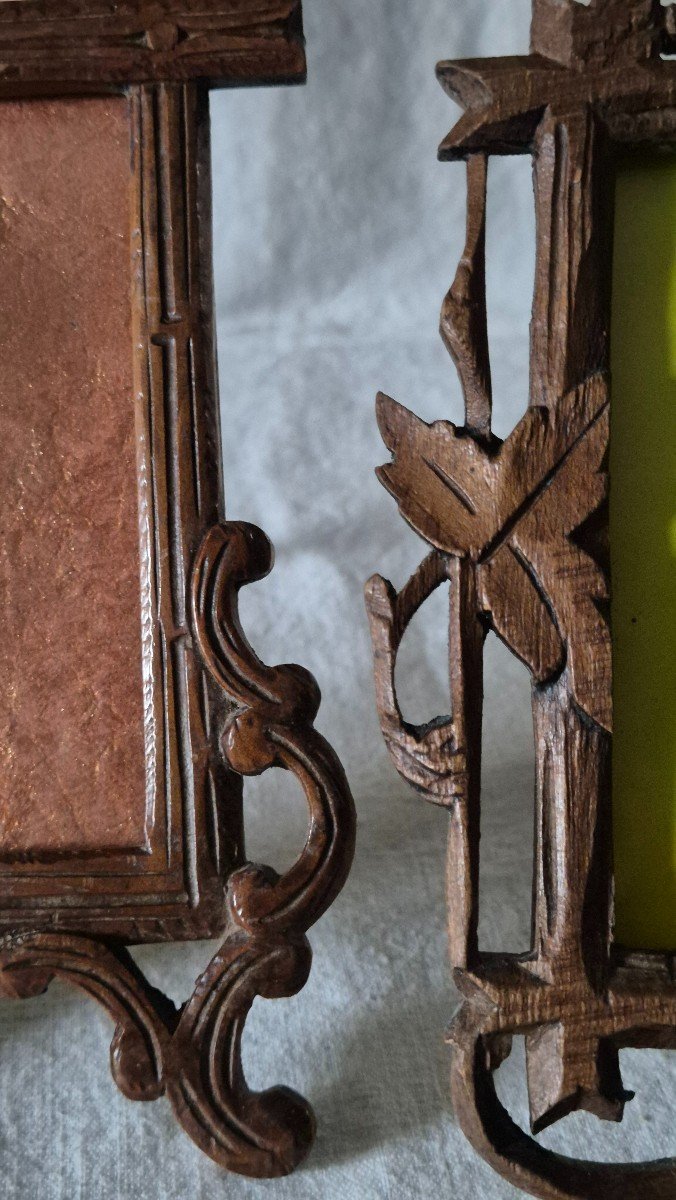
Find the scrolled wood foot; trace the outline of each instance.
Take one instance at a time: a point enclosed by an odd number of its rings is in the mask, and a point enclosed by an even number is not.
[[[289,1089],[280,1086],[259,1094],[248,1090],[241,1065],[241,1038],[246,1017],[255,997],[278,998],[294,995],[306,982],[312,959],[307,939],[258,941],[238,931],[228,936],[196,984],[193,994],[181,1011],[147,981],[124,950],[114,951],[88,938],[59,934],[31,933],[4,939],[0,951],[0,995],[6,998],[28,998],[45,991],[55,977],[74,985],[98,1001],[116,1024],[111,1046],[111,1070],[116,1083],[128,1100],[152,1101],[166,1093],[181,1126],[201,1149],[223,1167],[243,1175],[273,1177],[290,1173],[306,1155],[314,1137],[314,1119],[309,1104]]]
[[[241,774],[258,774],[274,766],[293,772],[308,803],[308,839],[296,863],[282,877],[268,867],[248,863],[228,878],[225,940],[197,982],[193,994],[179,1012],[163,994],[148,983],[124,947],[110,946],[76,934],[31,932],[5,938],[0,944],[0,997],[28,998],[44,991],[55,976],[68,981],[95,998],[116,1022],[111,1049],[112,1074],[121,1091],[131,1100],[153,1100],[166,1093],[182,1128],[207,1155],[229,1170],[252,1177],[275,1177],[290,1173],[306,1155],[314,1141],[315,1119],[307,1101],[282,1085],[257,1094],[247,1087],[241,1060],[241,1040],[246,1017],[256,996],[272,999],[292,996],[305,985],[311,965],[311,950],[305,934],[340,892],[352,860],[355,832],[354,806],[342,768],[330,746],[312,727],[321,696],[312,675],[296,665],[268,668],[256,658],[240,627],[236,601],[241,586],[265,575],[272,565],[272,549],[265,535],[248,524],[215,526],[204,539],[193,567],[192,612],[194,639],[209,674],[222,692],[226,710],[219,747],[231,769]]]
[[[275,1087],[259,1094],[248,1090],[241,1066],[241,1038],[246,1016],[256,995],[271,999],[292,996],[304,986],[310,969],[311,953],[306,939],[265,943],[235,935],[225,943],[198,981],[192,997],[182,1013],[173,1044],[175,1066],[168,1083],[167,1092],[180,1124],[201,1149],[217,1162],[238,1174],[272,1177],[289,1174],[308,1153],[314,1137],[315,1123],[311,1108],[304,1099],[286,1087]]]
[[[546,1149],[516,1124],[498,1098],[490,1065],[490,1048],[481,1034],[468,1032],[463,1039],[453,1039],[451,1086],[454,1107],[458,1121],[465,1135],[480,1155],[501,1175],[515,1186],[543,1200],[616,1200],[620,1197],[635,1197],[641,1200],[672,1200],[676,1192],[676,1167],[670,1159],[645,1163],[607,1163],[577,1160]]]
[[[30,998],[45,991],[55,977],[73,984],[97,1000],[116,1024],[111,1047],[111,1070],[118,1087],[130,1100],[154,1100],[163,1094],[165,1086],[166,1052],[176,1014],[172,1003],[148,984],[125,951],[114,951],[91,939],[72,935],[34,932],[4,938],[0,944],[0,996],[4,998]]]

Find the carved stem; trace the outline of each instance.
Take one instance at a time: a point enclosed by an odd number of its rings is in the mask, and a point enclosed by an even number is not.
[[[450,590],[449,655],[453,719],[458,743],[466,749],[466,789],[451,808],[447,856],[448,924],[451,964],[456,968],[468,968],[476,964],[478,957],[480,809],[481,791],[481,746],[483,691],[483,651],[486,632],[479,618],[475,564],[470,559],[451,558],[449,568]]]
[[[432,803],[448,808],[452,807],[456,798],[464,796],[467,786],[467,763],[464,743],[459,739],[454,719],[439,719],[422,726],[414,726],[404,720],[396,695],[395,672],[397,654],[406,629],[422,604],[448,577],[448,564],[442,555],[433,552],[423,562],[398,595],[391,584],[379,576],[375,576],[366,584],[366,605],[369,618],[376,670],[375,679],[377,706],[383,735],[395,765],[401,776]]]
[[[536,876],[533,943],[546,975],[565,979],[573,971],[601,989],[607,976],[612,917],[611,898],[610,738],[580,715],[565,680],[541,693],[534,691],[534,719],[538,757],[536,835]],[[574,115],[562,118],[549,111],[538,130],[535,151],[535,182],[538,229],[535,306],[532,328],[532,369],[531,404],[556,405],[562,388],[574,386],[595,372],[608,370],[608,294],[603,282],[602,258],[609,253],[608,222],[600,220],[599,131],[591,108],[585,108]],[[584,813],[584,820],[574,819],[574,813]]]
[[[482,153],[470,155],[467,166],[467,235],[465,248],[459,264],[454,282],[443,303],[440,327],[441,336],[456,365],[464,393],[467,429],[475,436],[489,439],[491,433],[492,391],[487,322],[485,256],[486,236],[486,212],[488,157]]]

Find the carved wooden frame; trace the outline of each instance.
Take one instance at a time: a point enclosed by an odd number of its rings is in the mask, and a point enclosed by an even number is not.
[[[268,667],[259,661],[241,631],[237,605],[239,588],[268,574],[273,549],[260,529],[223,519],[219,426],[212,311],[208,85],[302,82],[305,70],[300,0],[172,0],[116,6],[87,0],[10,0],[0,6],[0,99],[123,91],[129,99],[136,193],[135,370],[140,426],[139,500],[147,522],[148,563],[144,613],[157,635],[150,671],[169,804],[143,854],[0,862],[0,995],[27,998],[45,989],[53,977],[65,978],[101,1002],[116,1023],[110,1062],[116,1083],[131,1100],[150,1100],[166,1093],[183,1128],[216,1163],[248,1176],[288,1174],[305,1155],[313,1140],[314,1120],[308,1103],[284,1086],[253,1094],[242,1076],[240,1045],[244,1021],[254,998],[291,996],[305,984],[312,958],[305,933],[336,897],[349,871],[354,845],[354,807],[340,762],[312,725],[321,698],[313,676],[296,665]],[[273,766],[293,772],[310,809],[307,842],[298,860],[284,876],[246,861],[243,842],[241,776],[262,773]],[[222,944],[180,1010],[143,978],[124,944],[198,937],[222,937]]]
[[[398,770],[425,798],[448,809],[450,823],[447,883],[451,960],[463,1001],[450,1027],[453,1099],[458,1119],[475,1148],[510,1182],[540,1197],[676,1197],[676,1160],[622,1165],[570,1160],[548,1151],[516,1126],[496,1095],[492,1074],[510,1052],[512,1035],[525,1034],[532,1132],[538,1132],[577,1108],[620,1121],[626,1100],[617,1055],[622,1046],[676,1048],[676,1000],[672,956],[632,952],[614,944],[610,774],[612,705],[607,530],[607,451],[609,428],[609,345],[613,178],[617,153],[628,146],[676,143],[676,65],[659,57],[676,51],[676,7],[649,0],[534,0],[531,53],[524,57],[441,63],[437,71],[444,89],[467,111],[440,147],[442,160],[468,160],[468,226],[465,252],[442,310],[441,333],[459,371],[467,411],[463,430],[443,421],[430,426],[384,395],[378,401],[379,425],[393,461],[378,472],[409,524],[433,547],[400,594],[378,576],[367,585],[379,712],[384,736]],[[525,955],[481,953],[478,943],[480,778],[483,642],[491,628],[530,669],[536,742],[536,854],[531,952]],[[491,431],[491,381],[485,294],[486,165],[491,154],[533,155],[537,223],[536,280],[532,327],[530,409],[503,444]],[[404,722],[393,685],[396,657],[404,632],[419,607],[444,580],[450,583],[450,673],[453,716],[417,728]]]

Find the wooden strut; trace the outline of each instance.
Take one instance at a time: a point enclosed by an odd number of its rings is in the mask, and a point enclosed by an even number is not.
[[[240,588],[267,575],[273,564],[272,546],[260,529],[223,518],[212,313],[208,84],[302,82],[305,70],[299,0],[133,1],[123,6],[55,0],[9,0],[0,7],[0,98],[124,92],[133,115],[132,180],[139,180],[133,235],[134,346],[140,349],[137,388],[148,421],[148,513],[158,560],[148,586],[153,598],[151,636],[162,645],[164,675],[158,674],[178,825],[170,835],[166,892],[136,894],[143,862],[109,860],[110,878],[96,861],[86,887],[62,900],[51,876],[40,875],[41,864],[5,869],[0,917],[0,996],[33,997],[56,978],[67,980],[98,1000],[116,1023],[110,1056],[114,1080],[130,1100],[153,1100],[166,1093],[184,1130],[213,1161],[244,1176],[271,1177],[287,1174],[305,1157],[314,1139],[314,1117],[307,1102],[285,1086],[257,1093],[248,1089],[240,1060],[244,1022],[255,997],[287,997],[304,987],[312,957],[306,933],[340,892],[352,861],[355,833],[355,811],[343,769],[329,745],[313,728],[321,696],[312,675],[297,665],[268,667],[257,659],[238,622]],[[293,773],[306,799],[309,814],[306,844],[295,864],[283,876],[243,858],[239,776],[260,774],[275,766]],[[186,1004],[179,1009],[144,978],[125,946],[133,942],[218,936],[223,940]],[[188,778],[194,811],[182,807],[180,785]],[[121,890],[110,904],[110,880]],[[172,709],[171,679],[179,696]]]
[[[676,1197],[676,1160],[639,1164],[606,1164],[568,1159],[548,1151],[515,1125],[496,1095],[492,1074],[509,1053],[513,1035],[525,1035],[532,1134],[579,1108],[618,1122],[631,1095],[622,1088],[618,1051],[626,1046],[676,1048],[676,998],[671,955],[632,953],[613,943],[611,803],[612,681],[607,533],[610,282],[612,255],[612,195],[616,156],[626,145],[676,143],[676,70],[660,56],[674,52],[676,8],[653,0],[534,0],[531,53],[527,57],[442,63],[437,70],[444,89],[467,110],[440,148],[442,160],[468,160],[468,226],[465,252],[442,310],[441,334],[460,372],[467,420],[462,430],[443,420],[430,426],[386,396],[378,396],[378,423],[393,460],[377,472],[407,521],[432,550],[400,594],[380,576],[369,581],[366,595],[374,649],[377,704],[384,736],[398,770],[425,798],[448,809],[450,820],[447,881],[451,961],[463,1002],[450,1027],[453,1101],[459,1122],[476,1149],[511,1183],[542,1198]],[[478,945],[480,782],[483,642],[490,629],[530,668],[536,744],[536,857],[531,951],[524,955],[482,953]],[[530,407],[504,443],[491,432],[491,381],[485,293],[485,222],[488,155],[514,153],[533,155],[537,224],[536,283],[532,325]],[[450,672],[452,716],[417,728],[403,721],[393,678],[398,648],[410,620],[434,589],[450,581]]]
[[[35,996],[56,977],[74,984],[100,1002],[116,1024],[111,1050],[111,1071],[120,1090],[131,1100],[153,1100],[166,1093],[181,1125],[203,1151],[228,1170],[259,1178],[289,1174],[306,1155],[314,1139],[314,1118],[308,1102],[285,1086],[254,1094],[247,1087],[241,1066],[241,1040],[246,1017],[256,995],[271,999],[291,996],[305,986],[312,956],[305,932],[324,912],[343,886],[351,862],[354,839],[354,810],[347,782],[337,756],[312,726],[321,699],[313,677],[297,665],[267,667],[257,659],[241,631],[236,601],[241,586],[264,577],[273,565],[271,544],[256,526],[226,522],[208,532],[192,566],[191,625],[207,671],[224,696],[237,703],[221,730],[221,745],[227,766],[243,775],[258,775],[274,766],[292,771],[305,793],[310,817],[306,844],[296,864],[281,878],[272,869],[248,863],[230,876],[227,885],[227,927],[223,943],[196,984],[191,999],[179,1010],[144,978],[127,951],[83,936],[38,931],[6,936],[0,943],[0,995],[11,998]]]

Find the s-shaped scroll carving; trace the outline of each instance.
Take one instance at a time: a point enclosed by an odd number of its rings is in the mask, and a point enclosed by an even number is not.
[[[331,904],[347,877],[354,851],[355,817],[353,802],[341,764],[328,743],[313,727],[321,696],[311,673],[296,665],[268,667],[258,659],[243,634],[238,615],[239,588],[268,574],[274,562],[271,544],[258,528],[244,523],[226,523],[209,530],[195,558],[192,579],[192,619],[195,639],[207,670],[224,695],[236,704],[221,730],[221,746],[230,768],[243,775],[257,775],[274,766],[290,770],[300,782],[309,808],[307,841],[296,863],[281,877],[268,867],[248,864],[229,878],[228,903],[233,930],[203,976],[181,1017],[175,1042],[195,1052],[181,1054],[170,1093],[179,1118],[192,1137],[217,1161],[229,1156],[233,1134],[242,1160],[235,1168],[242,1173],[286,1174],[305,1156],[313,1138],[312,1112],[302,1099],[284,1087],[256,1095],[247,1089],[241,1067],[240,1044],[244,1020],[256,994],[272,998],[294,994],[305,984],[312,956],[305,934]],[[246,1170],[262,1153],[266,1159],[265,1170]]]
[[[188,1003],[180,1011],[157,989],[150,985],[124,948],[111,948],[83,936],[42,931],[10,936],[0,941],[0,997],[29,998],[45,990],[55,977],[72,984],[99,1002],[115,1023],[110,1057],[112,1074],[120,1090],[130,1100],[151,1101],[166,1093],[183,1128],[206,1154],[231,1171],[257,1177],[272,1177],[289,1173],[309,1150],[314,1134],[314,1117],[305,1100],[282,1086],[259,1094],[248,1091],[242,1072],[240,1046],[244,1021],[255,996],[280,997],[295,994],[306,981],[312,956],[306,938],[262,944],[232,932],[200,978]]]
[[[181,1011],[146,980],[126,950],[77,935],[35,931],[0,940],[0,997],[30,997],[46,989],[54,977],[63,978],[97,999],[116,1023],[110,1061],[115,1082],[130,1100],[153,1100],[166,1093],[181,1125],[202,1150],[228,1170],[259,1178],[289,1174],[307,1154],[314,1138],[314,1118],[308,1102],[284,1086],[258,1093],[248,1090],[241,1065],[241,1038],[246,1017],[255,997],[279,998],[293,995],[306,984],[312,955],[305,933],[331,903],[343,885],[352,860],[355,832],[354,806],[342,767],[328,743],[312,728],[321,695],[311,674],[296,665],[269,668],[259,661],[242,633],[236,607],[240,587],[267,574],[272,565],[272,547],[263,533],[250,525],[231,523],[210,529],[196,557],[192,575],[192,615],[194,636],[209,674],[235,708],[226,719],[220,742],[230,767],[241,774],[256,775],[275,765],[292,771],[304,791],[310,814],[306,844],[296,864],[282,877],[269,868],[248,864],[233,874],[228,881],[228,919],[225,938]]]
[[[310,819],[305,847],[293,867],[281,878],[267,867],[249,865],[232,876],[228,891],[233,918],[251,939],[301,935],[319,919],[341,889],[349,871],[354,845],[355,820],[353,803],[342,767],[328,743],[313,727],[321,696],[312,674],[296,664],[267,667],[257,657],[245,638],[239,621],[237,599],[240,588],[267,575],[273,564],[273,550],[266,536],[257,527],[237,522],[213,528],[205,538],[194,565],[192,596],[193,621],[197,644],[208,670],[223,692],[239,705],[226,721],[221,738],[225,756],[232,769],[243,775],[257,775],[274,766],[290,770],[302,785],[308,805]]]

